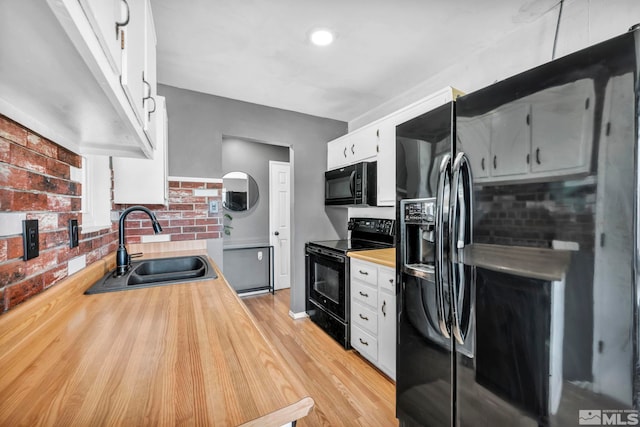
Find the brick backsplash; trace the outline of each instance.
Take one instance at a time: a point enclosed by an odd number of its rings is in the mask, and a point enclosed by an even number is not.
[[[30,297],[42,292],[67,277],[69,260],[85,255],[86,266],[116,251],[118,242],[118,224],[115,220],[109,228],[89,233],[79,233],[79,247],[69,249],[68,220],[76,217],[82,226],[81,199],[83,190],[81,183],[71,180],[71,167],[80,168],[82,164],[82,157],[38,135],[0,114],[0,215],[20,215],[20,219],[39,219],[39,257],[27,261],[23,261],[23,246],[21,234],[17,231],[0,235],[0,313],[6,312]],[[208,214],[208,204],[210,200],[218,200],[221,206],[221,184],[207,180],[188,179],[169,181],[169,204],[146,206],[155,212],[163,228],[163,235],[168,235],[171,240],[222,238],[222,214]],[[133,212],[127,219],[127,243],[141,242],[141,236],[153,233],[148,217],[143,214]],[[112,205],[117,212],[130,205]],[[216,195],[195,195],[202,192]],[[212,192],[197,190],[218,190]]]
[[[477,198],[474,211],[476,227],[474,231],[475,241],[481,243],[512,245],[550,248],[553,240],[578,242],[581,249],[594,249],[594,238],[596,199],[596,185],[590,178],[580,181],[572,181],[495,186],[484,186],[481,193],[476,191]]]
[[[39,257],[23,262],[22,236],[18,234],[0,235],[0,313],[10,309],[34,295],[54,285],[68,275],[68,260],[85,254],[87,264],[96,261],[116,249],[118,230],[114,227],[93,233],[80,233],[79,238],[79,247],[69,249],[68,220],[76,217],[82,224],[81,204],[82,184],[71,180],[70,167],[80,168],[82,163],[81,157],[0,115],[0,214],[19,213],[24,214],[24,219],[37,219],[39,223]]]
[[[210,239],[222,238],[222,213],[209,213],[209,202],[215,200],[221,206],[222,183],[190,180],[170,179],[169,186],[168,205],[143,205],[154,212],[163,229],[161,235],[168,235],[171,241]],[[154,234],[151,223],[147,215],[141,212],[133,212],[128,215],[125,223],[126,231],[126,243],[138,243],[142,242],[142,236]],[[132,205],[113,204],[113,209],[119,213]],[[214,190],[215,195],[195,195],[199,190]]]

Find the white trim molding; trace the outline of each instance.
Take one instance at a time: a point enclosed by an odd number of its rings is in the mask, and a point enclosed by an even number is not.
[[[191,182],[195,182],[216,183],[223,183],[223,182],[222,178],[205,178],[191,177],[187,177],[169,176],[168,179],[170,181]]]
[[[294,313],[294,312],[290,310],[289,312],[289,316],[295,320],[303,319],[304,318],[309,317],[309,315],[305,312],[300,312]]]

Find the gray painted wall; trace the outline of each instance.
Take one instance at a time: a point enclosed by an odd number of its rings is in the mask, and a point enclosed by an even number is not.
[[[222,136],[227,135],[249,140],[268,141],[274,144],[291,147],[292,180],[293,184],[292,201],[293,210],[291,311],[303,312],[305,308],[304,257],[304,243],[311,240],[333,239],[346,236],[347,209],[325,211],[323,178],[326,165],[326,142],[346,133],[347,123],[205,94],[159,84],[158,92],[166,97],[169,122],[169,175],[176,176],[221,178],[223,174],[222,157]],[[217,244],[222,245],[222,238]],[[209,242],[213,247],[216,242]]]
[[[234,137],[223,136],[222,147],[222,166],[223,174],[235,171],[244,172],[252,176],[258,185],[259,196],[257,204],[247,211],[241,212],[228,212],[234,219],[229,223],[233,228],[230,236],[224,236],[225,244],[241,244],[250,242],[269,243],[269,160],[289,162],[289,148],[244,140]]]

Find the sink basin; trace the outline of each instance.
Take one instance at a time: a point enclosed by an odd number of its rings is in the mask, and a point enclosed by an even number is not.
[[[121,276],[115,275],[115,270],[111,271],[89,288],[84,294],[90,294],[119,291],[154,286],[160,286],[184,282],[218,278],[216,274],[206,257],[198,256],[176,257],[152,259],[132,262],[129,271]]]

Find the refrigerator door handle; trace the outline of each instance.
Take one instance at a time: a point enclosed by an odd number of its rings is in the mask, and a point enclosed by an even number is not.
[[[446,318],[445,311],[444,284],[443,272],[444,260],[444,211],[445,181],[450,180],[451,172],[451,158],[449,153],[442,158],[439,173],[436,198],[436,234],[435,275],[436,297],[438,323],[440,331],[445,338],[450,338],[451,334],[450,325]]]
[[[467,238],[467,228],[471,231],[472,222],[472,176],[468,158],[464,153],[459,152],[453,164],[452,172],[449,233],[450,231],[451,265],[450,285],[451,305],[452,331],[456,340],[460,345],[464,345],[465,337],[460,327],[462,314],[459,307],[464,305],[466,301],[460,301],[460,295],[464,296],[464,291],[461,287],[466,285],[464,266],[462,261],[464,248],[467,240],[471,237],[471,232]],[[461,175],[464,180],[461,187]]]

